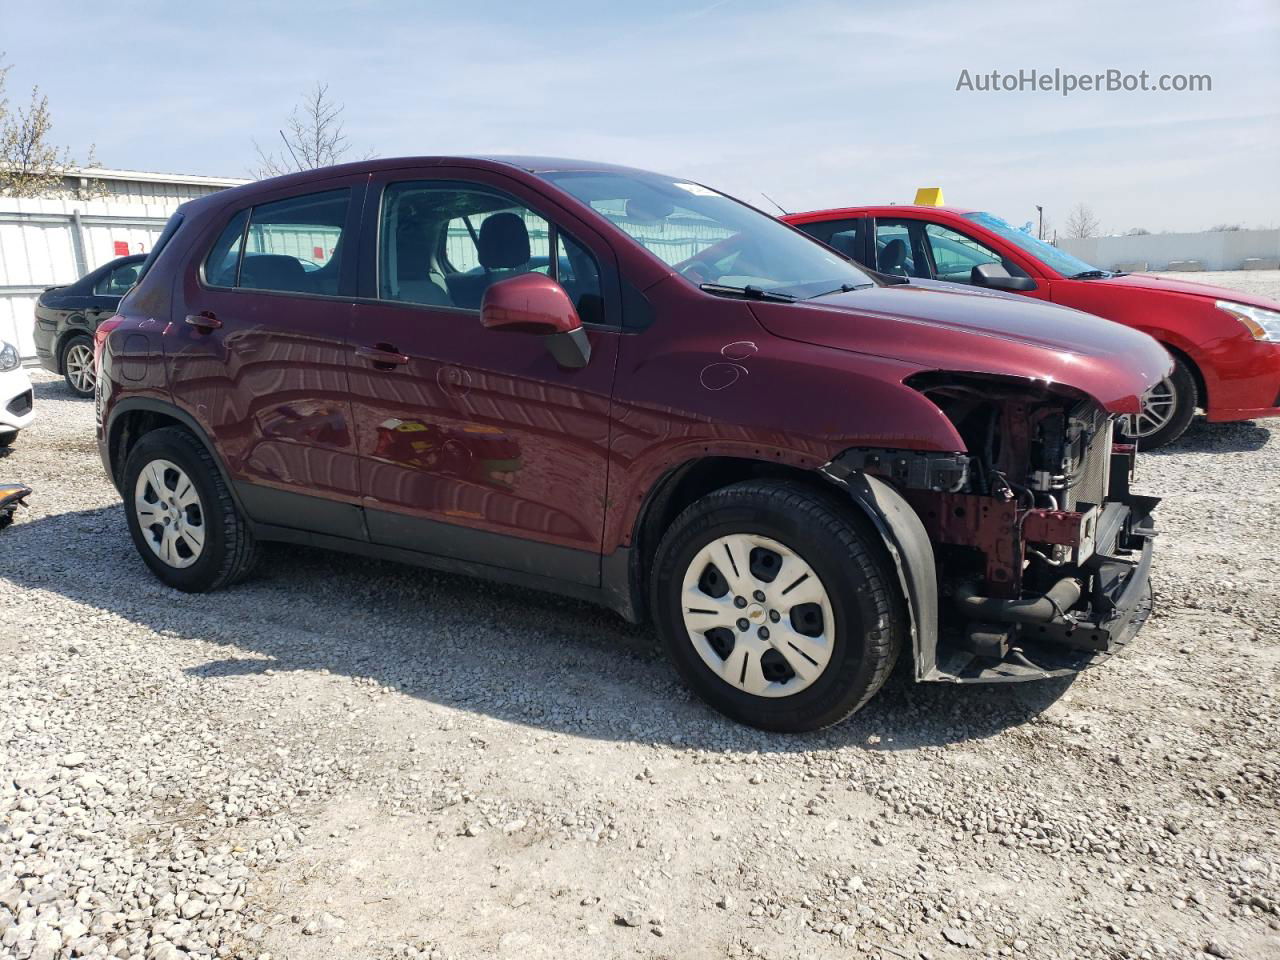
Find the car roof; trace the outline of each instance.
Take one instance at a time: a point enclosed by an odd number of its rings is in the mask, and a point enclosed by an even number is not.
[[[459,166],[498,171],[517,169],[536,176],[552,172],[647,173],[652,172],[616,164],[566,158],[514,155],[425,155],[381,158],[348,163],[283,175],[242,185],[200,197],[182,204],[188,210],[197,210],[211,203],[220,204],[232,199],[292,185],[303,185],[321,180],[412,167]]]
[[[942,212],[957,216],[978,212],[971,209],[952,206],[937,206],[910,204],[871,204],[867,205],[825,209],[791,214],[782,219],[801,221],[842,218],[868,214],[897,213],[911,213],[921,215]]]

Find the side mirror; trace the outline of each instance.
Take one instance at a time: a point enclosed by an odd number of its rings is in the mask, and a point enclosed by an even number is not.
[[[1028,291],[1036,289],[1035,280],[1029,277],[1014,277],[1006,270],[1002,264],[992,262],[974,266],[971,271],[970,281],[972,285],[1008,291]]]
[[[541,335],[549,351],[560,366],[574,369],[584,367],[590,359],[591,351],[590,343],[576,310],[566,291],[554,280],[540,273],[525,273],[496,282],[486,289],[481,302],[481,323],[486,329]]]

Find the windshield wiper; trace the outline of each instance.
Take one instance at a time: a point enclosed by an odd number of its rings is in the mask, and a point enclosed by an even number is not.
[[[1086,270],[1070,276],[1069,279],[1093,279],[1104,278],[1112,276],[1112,272],[1098,269]]]
[[[875,286],[875,283],[855,284],[845,283],[836,288],[813,295],[806,299],[814,299],[840,293],[850,292]]]
[[[747,285],[740,287],[710,283],[701,283],[698,288],[706,292],[721,295],[741,296],[751,299],[784,302],[795,302],[798,298],[793,295],[776,292],[751,285]]]

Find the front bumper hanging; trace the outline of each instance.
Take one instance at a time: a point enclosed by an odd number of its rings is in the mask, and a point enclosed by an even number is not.
[[[1149,617],[1152,606],[1150,575],[1155,532],[1151,515],[1159,499],[1129,494],[1126,483],[1120,496],[1107,502],[1099,513],[1093,530],[1092,549],[1078,567],[1067,567],[1061,578],[1042,594],[1005,599],[978,596],[973,590],[957,589],[950,605],[959,615],[946,627],[934,670],[924,679],[960,683],[1010,682],[1069,675],[1102,662],[1125,648]]]

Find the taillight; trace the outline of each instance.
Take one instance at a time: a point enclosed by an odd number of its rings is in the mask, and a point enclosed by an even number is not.
[[[125,322],[124,317],[114,316],[99,324],[94,334],[94,361],[95,373],[96,377],[101,377],[101,353],[107,337],[111,331],[117,328]]]

